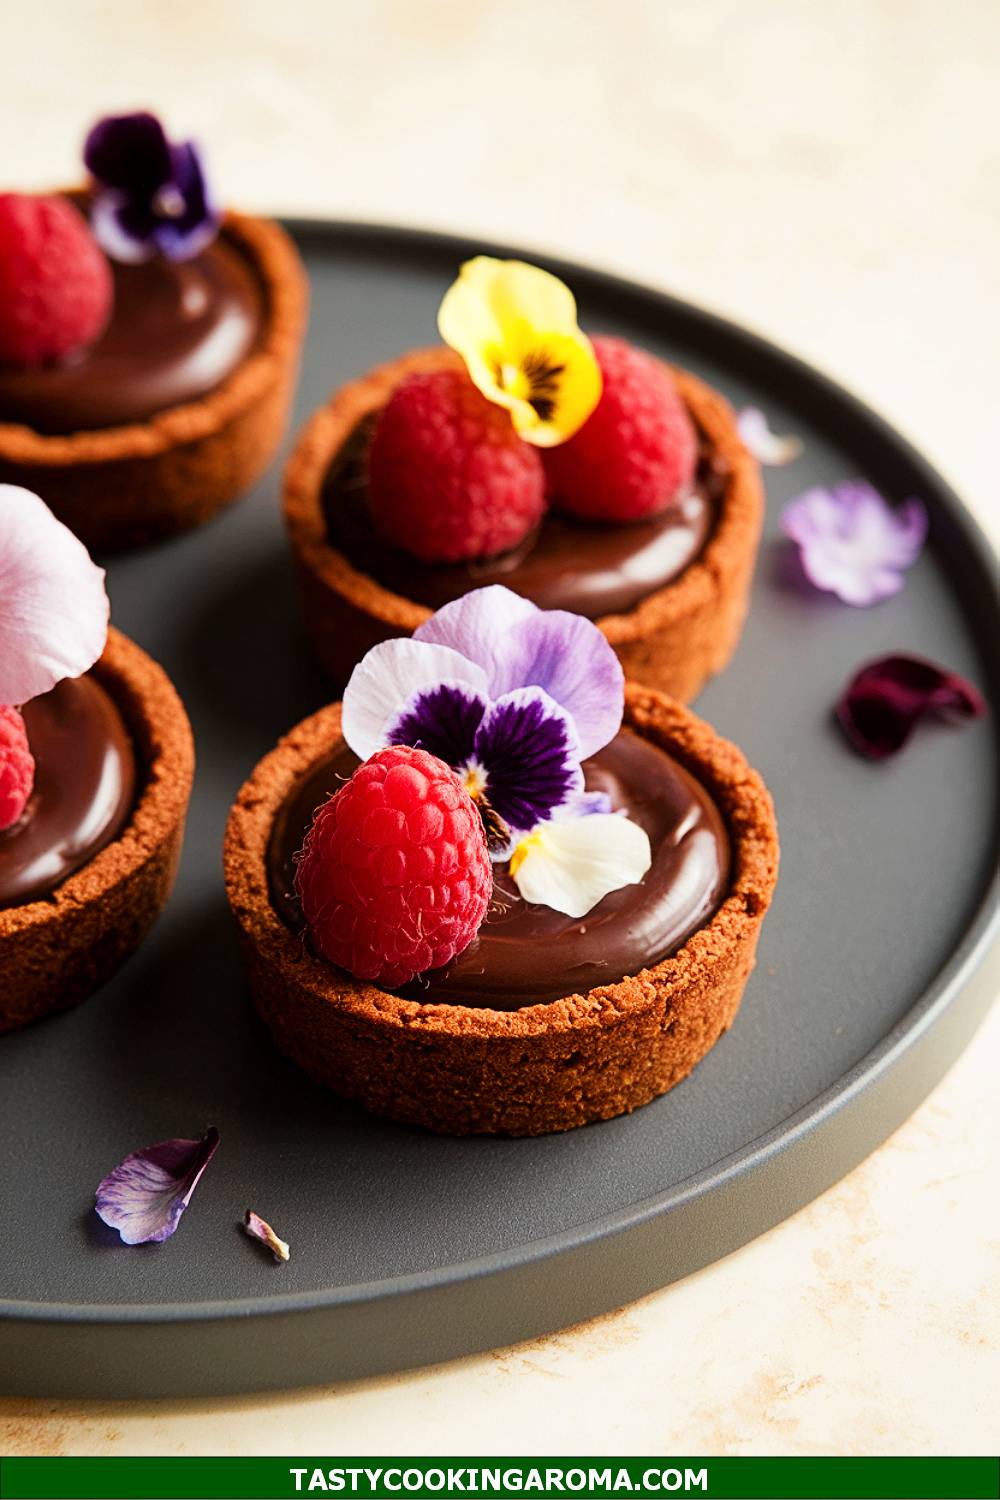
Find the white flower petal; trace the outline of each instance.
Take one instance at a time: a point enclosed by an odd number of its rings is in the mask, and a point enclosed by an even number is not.
[[[648,835],[638,824],[614,814],[595,814],[574,819],[556,820],[538,825],[532,834],[515,849],[510,870],[523,900],[552,908],[574,918],[584,917],[611,891],[639,882],[651,867],[651,850]]]
[[[103,571],[93,563],[84,545],[52,513],[37,495],[20,487],[0,484],[0,703],[19,706],[52,689],[60,681],[85,674],[102,655],[107,637],[109,610]]]
[[[800,456],[803,450],[802,441],[793,434],[781,435],[772,433],[765,412],[749,406],[740,412],[737,419],[738,431],[745,446],[758,461],[767,466],[778,467],[790,464]]]
[[[405,638],[383,642],[372,648],[354,670],[344,692],[342,722],[343,737],[353,752],[364,761],[386,744],[386,730],[421,688],[446,682],[467,684],[480,695],[487,696],[487,678],[482,668],[448,647]]]

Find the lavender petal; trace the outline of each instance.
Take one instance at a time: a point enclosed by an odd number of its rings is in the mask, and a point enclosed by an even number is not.
[[[846,480],[828,489],[814,486],[784,508],[781,529],[798,545],[804,572],[816,588],[835,593],[842,601],[857,606],[868,606],[893,595],[903,587],[903,571],[915,562],[926,538],[928,523],[926,510],[918,500],[910,500],[894,510],[872,486],[861,480]]]
[[[99,1183],[94,1206],[100,1218],[118,1231],[125,1244],[160,1243],[173,1234],[206,1167],[217,1149],[220,1137],[216,1127],[210,1127],[200,1140],[173,1138],[149,1146],[129,1155]]]
[[[470,592],[442,607],[413,633],[415,640],[451,648],[481,667],[485,672],[491,695],[496,696],[499,691],[492,679],[494,665],[508,631],[515,625],[540,613],[537,606],[501,585],[491,585]]]
[[[580,759],[586,759],[612,740],[621,726],[624,706],[624,673],[615,653],[600,630],[587,618],[564,611],[540,611],[511,625],[496,654],[490,688],[495,697],[523,687],[539,687],[572,718],[578,739]]]

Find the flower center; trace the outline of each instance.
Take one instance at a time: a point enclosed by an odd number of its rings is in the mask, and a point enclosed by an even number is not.
[[[565,364],[555,362],[542,347],[528,352],[516,363],[495,356],[493,362],[494,377],[500,389],[531,406],[541,421],[549,421],[554,413],[559,392],[560,377],[565,373]]]
[[[185,204],[183,196],[175,184],[167,183],[158,190],[153,201],[153,205],[156,212],[164,217],[175,219],[180,218],[185,210]]]

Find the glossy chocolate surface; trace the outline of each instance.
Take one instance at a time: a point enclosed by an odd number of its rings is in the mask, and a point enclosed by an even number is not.
[[[475,588],[501,582],[543,608],[566,609],[592,618],[627,611],[678,576],[700,553],[710,532],[726,478],[707,451],[701,455],[693,490],[653,520],[629,524],[592,524],[550,511],[537,529],[516,548],[494,558],[457,564],[426,564],[384,541],[377,531],[370,510],[366,475],[368,443],[376,418],[370,417],[360,424],[330,467],[322,498],[329,540],[357,568],[390,590],[435,609]]]
[[[103,429],[144,420],[168,408],[197,399],[220,385],[252,350],[259,336],[263,313],[262,294],[255,274],[240,253],[220,237],[194,260],[175,264],[159,257],[138,266],[113,263],[114,305],[110,323],[95,345],[58,363],[30,371],[0,366],[0,422],[20,423],[48,435]]]
[[[26,705],[23,712],[36,769],[34,789],[20,821],[0,835],[0,908],[21,904],[50,895],[65,878],[77,871],[119,834],[130,817],[135,798],[136,774],[133,744],[117,707],[91,675],[62,682],[50,692]]]
[[[650,834],[654,864],[641,883],[613,891],[583,919],[570,918],[550,908],[525,904],[508,874],[498,872],[491,907],[475,941],[448,966],[421,977],[401,992],[414,999],[510,1010],[580,992],[633,975],[668,956],[711,917],[723,898],[729,873],[729,840],[722,818],[705,789],[667,754],[627,729],[585,766],[587,788],[608,792],[615,810],[624,810]],[[268,870],[272,900],[283,921],[296,933],[303,928],[301,911],[293,893],[294,860],[316,809],[359,764],[343,744],[298,785],[276,817],[271,839]]]

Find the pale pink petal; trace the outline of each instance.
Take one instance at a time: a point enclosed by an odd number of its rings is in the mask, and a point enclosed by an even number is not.
[[[92,562],[83,544],[53,515],[38,496],[23,488],[0,484],[0,704],[21,705],[50,690],[63,679],[77,677],[88,671],[102,654],[107,638],[109,607],[102,570]]]
[[[737,423],[739,434],[746,448],[760,463],[770,467],[778,467],[790,464],[800,456],[803,450],[801,439],[792,434],[779,435],[772,432],[766,414],[758,408],[747,407],[738,414]]]

